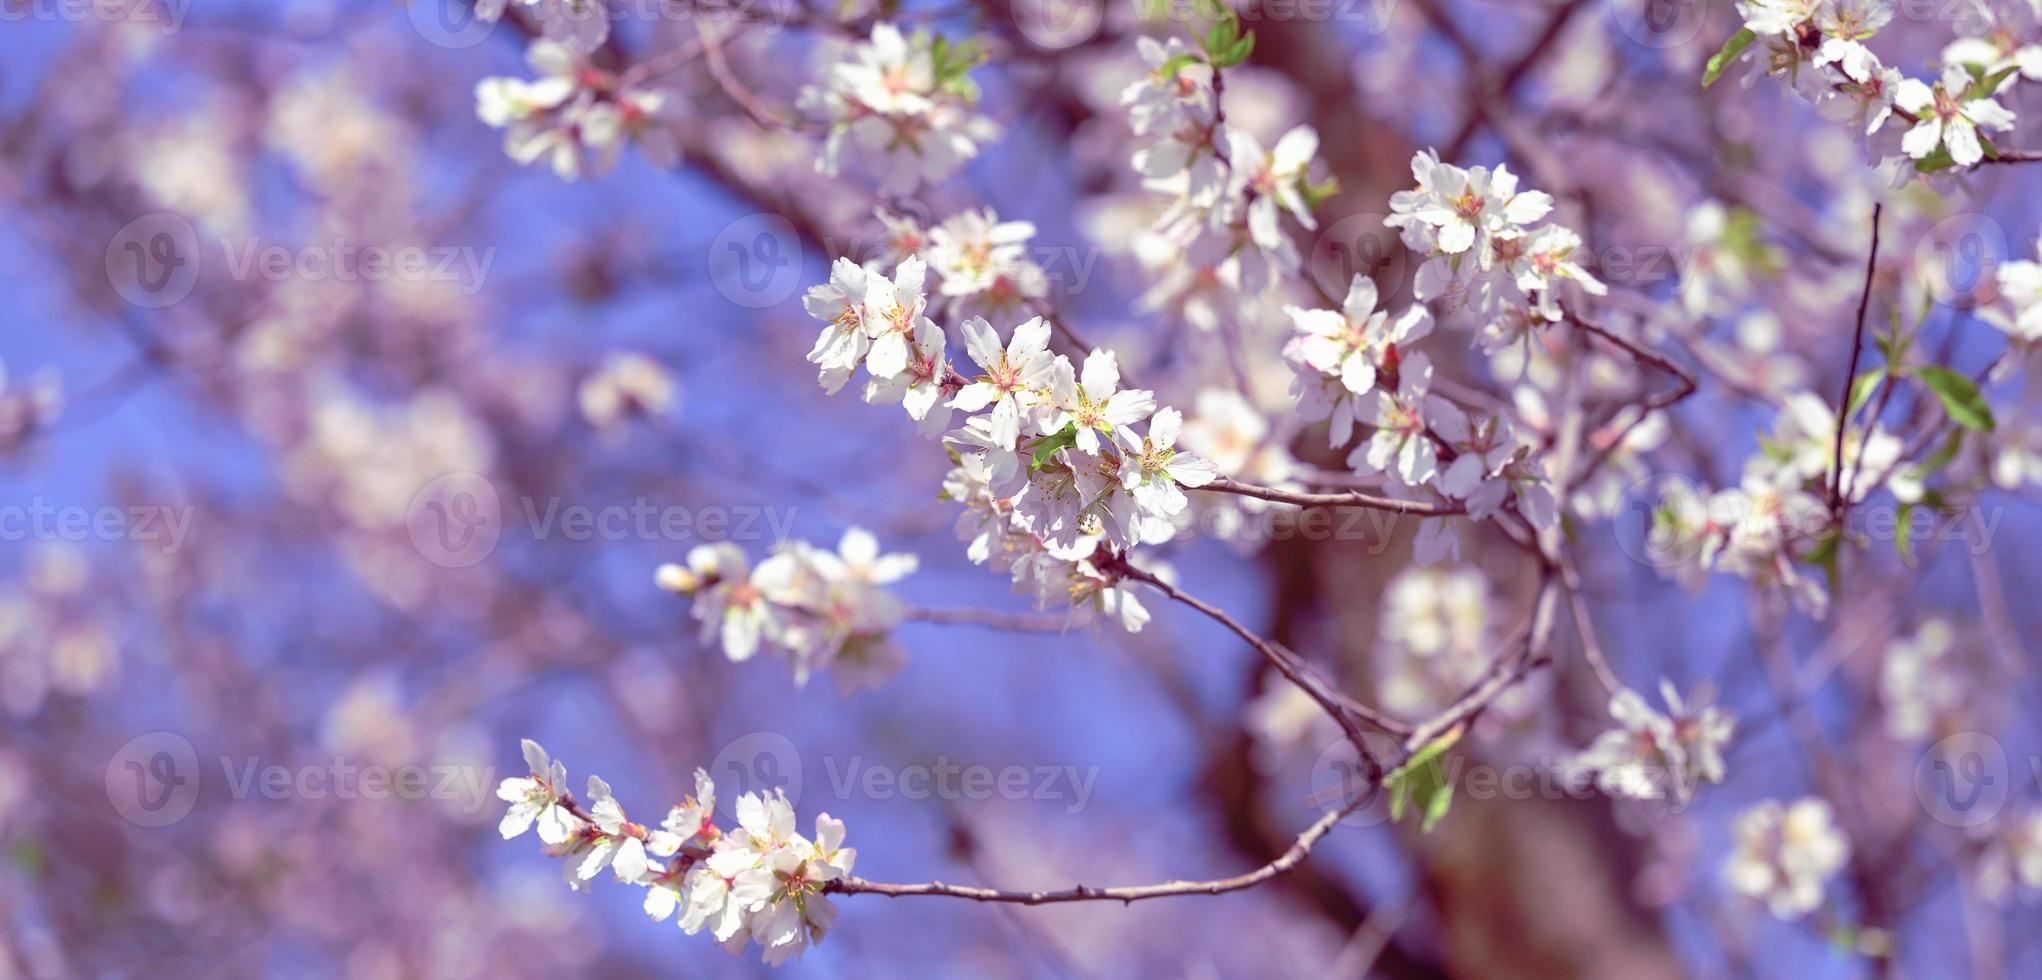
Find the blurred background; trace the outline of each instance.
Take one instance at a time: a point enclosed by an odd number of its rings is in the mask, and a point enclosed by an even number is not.
[[[675,166],[627,148],[611,171],[571,182],[513,161],[475,109],[478,80],[527,76],[528,20],[479,21],[457,2],[0,1],[0,837],[0,975],[761,975],[771,970],[644,916],[637,891],[605,881],[578,895],[530,840],[500,840],[495,781],[524,773],[516,740],[536,738],[580,780],[600,773],[634,812],[659,813],[708,767],[726,799],[769,784],[848,823],[864,877],[1035,888],[1230,875],[1269,862],[1327,802],[1340,742],[1238,639],[1157,596],[1143,632],[907,621],[899,676],[851,694],[767,660],[731,664],[652,574],[696,545],[728,541],[758,560],[789,537],[831,546],[852,526],[921,561],[895,589],[910,605],[1061,623],[967,560],[939,491],[949,461],[890,408],[823,394],[803,358],[818,329],[799,302],[836,256],[885,256],[898,241],[875,208],[924,229],[971,207],[1030,222],[1050,306],[1186,416],[1226,473],[1276,465],[1247,446],[1337,470],[1341,457],[1291,409],[1284,303],[1319,304],[1303,287],[1244,297],[1144,235],[1156,204],[1138,187],[1121,90],[1145,71],[1132,39],[1184,34],[1181,18],[1077,0],[617,7],[596,66],[643,71],[667,97]],[[1037,909],[850,895],[827,942],[780,971],[793,976],[2023,976],[2042,969],[2032,892],[1978,883],[2034,794],[2036,512],[2032,484],[1984,487],[1903,557],[1890,538],[1848,556],[1830,614],[1810,620],[1726,577],[1680,576],[1642,547],[1659,476],[1730,486],[1790,392],[1841,386],[1878,181],[1849,135],[1767,85],[1698,87],[1702,63],[1741,22],[1729,2],[1361,0],[1241,7],[1258,47],[1226,80],[1228,122],[1264,138],[1309,123],[1339,189],[1298,242],[1307,276],[1335,296],[1365,273],[1401,308],[1414,264],[1380,221],[1416,150],[1513,169],[1558,197],[1637,329],[1703,372],[1703,391],[1618,454],[1567,509],[1601,644],[1628,686],[1710,687],[1739,724],[1726,779],[1684,807],[1608,800],[1564,764],[1611,723],[1570,624],[1559,627],[1552,668],[1484,718],[1457,758],[1503,782],[1467,785],[1433,833],[1363,808],[1288,877],[1229,897]],[[1439,709],[1528,618],[1536,571],[1495,532],[1464,527],[1457,561],[1415,567],[1411,523],[1344,511],[1316,531],[1287,510],[1201,500],[1198,528],[1159,553],[1181,584],[1323,666],[1361,699],[1413,720]],[[985,41],[995,57],[972,74],[1002,135],[957,177],[909,198],[879,196],[866,176],[818,176],[816,133],[762,125],[709,65],[709,47],[758,102],[786,108],[880,18]],[[1888,198],[1874,322],[1922,310],[1923,346],[1968,373],[2006,346],[1978,317],[1996,263],[2035,257],[2037,171],[2010,166]],[[1818,917],[1781,923],[1722,884],[1732,815],[1757,801],[1826,795],[1853,838],[1853,860]],[[1485,356],[1450,316],[1429,348],[1445,381],[1535,417],[1556,373],[1546,351]],[[1898,21],[1878,41],[1887,63],[1918,68],[1967,25],[1940,13]],[[1886,664],[1925,628],[1947,632],[1958,666],[1916,686]],[[2036,442],[2024,376],[1991,389],[2006,441]],[[1950,758],[1993,812],[1927,803]],[[1634,389],[1637,368],[1606,356],[1584,369]]]

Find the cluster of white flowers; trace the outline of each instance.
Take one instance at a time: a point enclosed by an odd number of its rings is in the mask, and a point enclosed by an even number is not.
[[[748,660],[764,647],[789,654],[795,682],[804,685],[814,671],[829,669],[845,692],[884,681],[900,670],[905,658],[889,637],[905,611],[900,601],[883,588],[916,570],[919,560],[909,553],[881,554],[875,536],[855,526],[844,533],[834,553],[800,541],[790,542],[753,568],[742,550],[727,542],[695,547],[684,565],[666,563],[655,572],[660,588],[693,598],[692,616],[701,623],[703,643],[718,643],[733,663]]]
[[[861,365],[869,376],[864,399],[876,403],[901,402],[926,435],[940,432],[957,465],[945,482],[946,496],[966,507],[958,528],[975,562],[993,561],[1013,574],[1017,588],[1044,602],[1061,595],[1077,610],[1107,611],[1133,632],[1148,618],[1138,598],[1098,561],[1136,546],[1170,541],[1189,503],[1181,488],[1203,486],[1216,476],[1211,463],[1175,447],[1183,419],[1175,408],[1157,408],[1152,391],[1122,388],[1117,360],[1112,351],[1094,350],[1080,367],[1049,349],[1051,325],[1039,316],[1017,325],[1005,341],[987,320],[976,316],[961,325],[967,353],[980,372],[967,378],[945,357],[946,332],[927,316],[926,263],[913,254],[901,260],[890,276],[839,258],[829,283],[809,290],[805,308],[825,326],[809,356],[826,391],[838,391]],[[949,426],[956,410],[967,414],[960,427]]]
[[[1494,600],[1487,578],[1474,567],[1415,566],[1399,572],[1384,589],[1379,618],[1379,641],[1374,651],[1378,696],[1383,708],[1406,718],[1428,717],[1449,707],[1491,668],[1497,652],[1489,611]],[[1487,715],[1511,721],[1522,717],[1533,704],[1540,681],[1532,680],[1498,698]]]
[[[1980,318],[2000,329],[2018,344],[2033,344],[2042,340],[2042,262],[2030,260],[2016,260],[2001,263],[1996,270],[1997,294],[2000,303],[1980,310]],[[2042,254],[2042,239],[2036,243],[2038,254]]]
[[[1336,449],[1348,444],[1357,425],[1370,426],[1370,435],[1350,452],[1346,463],[1360,474],[1392,478],[1410,487],[1431,487],[1447,498],[1464,501],[1471,518],[1490,519],[1509,505],[1535,527],[1551,527],[1557,519],[1556,504],[1542,463],[1531,442],[1520,438],[1510,420],[1501,413],[1467,411],[1429,391],[1433,367],[1426,354],[1410,352],[1408,345],[1430,334],[1434,321],[1426,307],[1414,305],[1395,317],[1377,308],[1377,290],[1371,279],[1357,274],[1339,311],[1286,308],[1298,333],[1284,351],[1298,374],[1292,388],[1305,421],[1329,421],[1329,444]],[[1445,533],[1443,523],[1430,525],[1433,535]],[[1427,552],[1451,548],[1447,539]]]
[[[522,165],[544,159],[563,181],[606,172],[616,161],[625,141],[635,142],[653,165],[668,169],[678,162],[678,144],[665,118],[672,105],[665,92],[621,84],[620,78],[589,63],[587,49],[565,41],[537,40],[527,49],[527,62],[541,76],[534,81],[504,76],[485,77],[476,86],[477,117],[490,126],[505,129],[505,153]]]
[[[1584,244],[1576,231],[1558,224],[1537,225],[1552,211],[1552,196],[1541,191],[1519,190],[1517,177],[1505,166],[1463,168],[1442,162],[1432,150],[1416,153],[1411,164],[1416,188],[1392,194],[1386,226],[1399,229],[1402,243],[1424,259],[1415,277],[1415,296],[1421,301],[1442,300],[1447,311],[1468,307],[1499,322],[1527,319],[1530,310],[1546,322],[1561,319],[1558,291],[1562,282],[1571,281],[1590,294],[1603,296],[1608,288],[1578,263],[1574,253]],[[1521,332],[1499,326],[1495,330],[1511,336]]]
[[[1725,774],[1723,753],[1734,733],[1735,723],[1726,713],[1709,703],[1709,693],[1699,692],[1684,700],[1670,682],[1662,682],[1660,692],[1668,708],[1664,714],[1652,709],[1643,697],[1630,689],[1619,690],[1610,701],[1609,712],[1619,727],[1601,733],[1587,749],[1576,757],[1576,765],[1597,772],[1597,786],[1610,795],[1638,799],[1673,799],[1685,803],[1702,781],[1721,784]]]
[[[1904,742],[1919,742],[1952,730],[1970,715],[1983,688],[1970,636],[1964,638],[1952,624],[1941,617],[1924,620],[1912,635],[1896,639],[1888,648],[1881,668],[1880,689],[1887,733]]]
[[[1773,915],[1784,920],[1798,919],[1821,905],[1826,880],[1845,867],[1851,848],[1826,801],[1810,797],[1786,804],[1770,799],[1740,813],[1734,821],[1735,845],[1725,864],[1725,880],[1735,892],[1766,903]]]
[[[1778,76],[1825,117],[1863,131],[1869,156],[1893,170],[1896,185],[1918,174],[1972,166],[1996,152],[1987,133],[2012,130],[2016,116],[1994,98],[2009,91],[2017,78],[2042,81],[2042,46],[2016,46],[1989,6],[1974,5],[1984,18],[1966,18],[1981,36],[1959,38],[1943,49],[1941,70],[1932,82],[1906,76],[1883,64],[1865,43],[1893,19],[1892,0],[1740,0],[1737,6],[1746,26],[1725,49],[1734,58],[1749,58],[1755,69],[1745,77]]]
[[[904,35],[896,25],[884,22],[874,25],[868,43],[853,45],[829,71],[825,85],[803,87],[799,107],[829,127],[817,167],[819,173],[836,175],[847,156],[879,180],[879,193],[884,196],[905,195],[922,185],[941,183],[977,156],[981,145],[997,137],[997,126],[975,112],[978,91],[967,75],[980,56],[975,46],[952,44],[938,34]]]
[[[735,802],[736,827],[715,826],[715,786],[705,771],[695,770],[695,794],[670,810],[658,827],[631,822],[603,779],[588,778],[586,808],[570,794],[565,767],[529,738],[521,742],[530,776],[503,779],[496,794],[510,806],[498,827],[505,840],[517,837],[534,826],[549,855],[569,859],[565,869],[573,886],[580,889],[608,868],[619,882],[646,888],[643,908],[656,922],[672,918],[691,936],[706,928],[734,956],[756,941],[766,963],[777,966],[822,940],[835,919],[835,908],[823,891],[829,883],[849,876],[855,861],[856,849],[843,847],[844,823],[819,813],[812,840],[796,832],[796,814],[781,792],[747,793]]]
[[[1721,489],[1705,496],[1683,480],[1671,479],[1663,482],[1643,555],[1658,571],[1695,591],[1702,587],[1710,569],[1746,578],[1762,588],[1784,590],[1800,608],[1819,618],[1827,608],[1829,596],[1821,580],[1800,563],[1821,546],[1817,538],[1829,525],[1829,511],[1820,498],[1808,492],[1748,477],[1740,487]]]
[[[1216,69],[1178,38],[1161,42],[1143,37],[1136,44],[1148,71],[1122,92],[1137,146],[1131,161],[1147,189],[1168,201],[1156,224],[1158,235],[1189,262],[1245,296],[1258,295],[1279,279],[1296,274],[1301,262],[1296,246],[1280,226],[1285,211],[1306,229],[1317,228],[1308,203],[1314,193],[1308,174],[1320,140],[1315,130],[1305,125],[1290,129],[1267,150],[1252,133],[1226,123],[1215,84]],[[1205,277],[1189,277],[1176,283],[1181,290],[1205,283]],[[1171,297],[1151,295],[1146,301],[1161,306]]]
[[[881,208],[876,215],[886,230],[885,245],[879,260],[864,265],[868,277],[884,264],[898,264],[911,256],[924,255],[938,304],[948,318],[975,316],[1014,318],[1048,295],[1048,275],[1030,255],[1028,242],[1037,234],[1034,224],[1024,221],[1002,221],[992,208],[968,209],[954,214],[932,227],[925,228],[913,218]]]
[[[2031,811],[2020,815],[2005,817],[1995,824],[1984,842],[1977,874],[1980,895],[1990,902],[2006,903],[2020,893],[2031,900],[2042,893],[2042,811]]]
[[[52,422],[61,411],[63,400],[61,378],[54,369],[44,369],[37,372],[26,386],[9,387],[9,380],[4,362],[0,362],[0,454],[11,453],[34,432]]]

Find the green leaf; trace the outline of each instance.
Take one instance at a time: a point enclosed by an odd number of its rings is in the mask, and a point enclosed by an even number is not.
[[[1451,807],[1453,788],[1440,763],[1440,757],[1460,739],[1463,727],[1457,726],[1446,734],[1419,749],[1403,764],[1385,776],[1384,785],[1390,790],[1389,809],[1391,821],[1401,820],[1404,812],[1414,804],[1421,814],[1421,832],[1430,833]]]
[[[1846,419],[1855,414],[1870,398],[1886,374],[1886,368],[1881,367],[1863,373],[1853,380],[1845,414]]]
[[[1159,73],[1165,78],[1172,78],[1184,68],[1202,61],[1202,57],[1198,54],[1193,52],[1184,52],[1170,58],[1159,69]]]
[[[1747,28],[1740,30],[1729,38],[1718,52],[1709,59],[1701,85],[1706,89],[1715,83],[1727,67],[1755,42],[1756,34]]]
[[[1308,209],[1316,210],[1319,206],[1339,192],[1340,186],[1337,177],[1330,177],[1323,183],[1312,183],[1307,175],[1301,174],[1298,181],[1300,191],[1306,202]]]
[[[1232,24],[1226,18],[1215,22],[1209,30],[1204,41],[1204,49],[1215,62],[1222,61],[1225,53],[1231,49],[1235,41]]]
[[[1966,101],[1975,100],[1991,96],[2006,79],[2019,70],[2018,66],[2011,66],[1989,76],[1982,77],[1974,83],[1965,96]]]
[[[1231,67],[1244,63],[1252,52],[1255,42],[1255,36],[1252,31],[1243,36],[1231,46],[1223,59],[1223,63],[1218,67]]]
[[[1912,538],[1911,515],[1919,507],[1917,503],[1909,502],[1903,504],[1898,511],[1895,542],[1896,552],[1907,567],[1913,568],[1915,563]]]
[[[1826,581],[1832,596],[1838,592],[1840,580],[1839,557],[1842,538],[1839,533],[1832,531],[1825,534],[1815,546],[1801,556],[1800,561],[1805,564],[1815,565],[1824,569]]]
[[[1945,146],[1938,145],[1932,153],[1925,157],[1915,160],[1914,165],[1918,173],[1934,173],[1954,167],[1955,161]]]
[[[1992,431],[1995,427],[1995,421],[1988,405],[1973,381],[1961,373],[1943,366],[1930,365],[1918,368],[1912,373],[1938,396],[1951,419],[1961,426],[1980,431]]]
[[[1039,470],[1048,464],[1050,457],[1060,450],[1075,445],[1077,433],[1076,424],[1068,424],[1057,432],[1042,438],[1035,443],[1032,452],[1031,471]]]

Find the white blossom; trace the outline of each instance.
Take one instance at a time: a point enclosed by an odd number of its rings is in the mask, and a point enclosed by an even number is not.
[[[1825,882],[1845,866],[1851,851],[1847,839],[1837,826],[1828,803],[1816,798],[1805,798],[1786,805],[1770,799],[1740,813],[1734,822],[1735,846],[1725,865],[1726,882],[1738,893],[1765,903],[1774,916],[1787,921],[1801,918],[1821,905]]]

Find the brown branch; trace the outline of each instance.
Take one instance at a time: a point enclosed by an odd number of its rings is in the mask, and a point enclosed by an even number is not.
[[[922,607],[910,607],[903,612],[903,620],[935,624],[961,624],[982,626],[994,629],[1024,632],[1062,632],[1070,625],[1064,617],[1042,614],[1022,614],[976,609],[938,609]]]
[[[1339,507],[1361,507],[1417,516],[1440,516],[1465,513],[1465,505],[1458,503],[1434,503],[1377,496],[1357,491],[1325,492],[1297,492],[1237,481],[1222,477],[1195,489],[1212,492],[1229,493],[1274,502],[1291,504],[1308,508]]]
[[[1354,722],[1357,718],[1386,732],[1402,735],[1411,730],[1409,726],[1362,704],[1341,692],[1293,652],[1247,628],[1229,614],[1126,562],[1123,557],[1108,562],[1105,570],[1151,586],[1173,600],[1197,610],[1233,632],[1263,656],[1268,662],[1321,706],[1346,732],[1365,761],[1372,766],[1376,763],[1361,740],[1362,733]]]
[[[1872,215],[1872,235],[1866,263],[1865,281],[1858,308],[1852,353],[1837,405],[1829,506],[1833,518],[1840,520],[1844,509],[1842,480],[1844,441],[1848,425],[1849,401],[1862,356],[1866,317],[1874,281],[1876,260],[1879,248],[1879,222],[1884,203],[1875,203]]]
[[[920,884],[890,884],[849,877],[830,882],[824,891],[845,894],[877,894],[891,897],[940,896],[978,901],[1036,905],[1089,901],[1119,901],[1127,905],[1139,900],[1188,895],[1216,895],[1249,888],[1284,875],[1303,862],[1317,843],[1345,816],[1374,798],[1373,793],[1361,793],[1324,814],[1299,835],[1289,849],[1268,864],[1247,873],[1228,878],[1197,881],[1180,880],[1141,886],[1099,887],[1080,885],[1053,891],[1012,891],[932,882]]]

